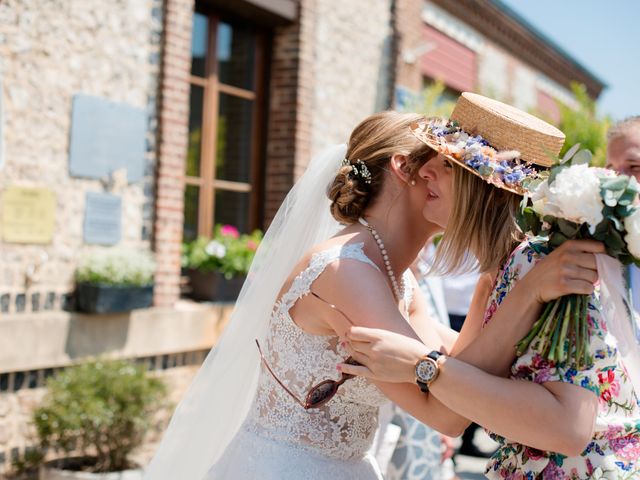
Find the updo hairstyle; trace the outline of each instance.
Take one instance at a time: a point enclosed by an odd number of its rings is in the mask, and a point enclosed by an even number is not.
[[[346,156],[349,164],[342,166],[328,189],[327,194],[332,203],[330,207],[333,217],[342,224],[351,224],[356,222],[370,203],[375,199],[382,187],[389,162],[394,154],[407,155],[410,178],[414,177],[421,166],[430,158],[436,155],[436,152],[415,137],[410,130],[410,124],[425,118],[420,114],[385,111],[366,117],[353,131],[349,140]],[[362,175],[354,174],[354,167],[359,168],[358,160],[366,165],[370,175],[366,180]]]

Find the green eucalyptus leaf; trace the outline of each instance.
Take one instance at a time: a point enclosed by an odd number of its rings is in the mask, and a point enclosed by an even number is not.
[[[571,160],[573,156],[577,153],[580,148],[580,143],[577,143],[570,148],[560,160],[560,164],[564,164]]]
[[[580,225],[565,219],[558,219],[557,224],[559,228],[561,233],[568,238],[574,238],[577,233],[580,227]]]
[[[615,252],[619,252],[625,248],[626,244],[623,239],[621,233],[614,228],[609,229],[609,233],[605,239],[605,245],[611,250]]]
[[[610,223],[607,216],[596,226],[596,228],[592,236],[597,239],[603,241],[606,236],[608,233],[610,227]]]
[[[637,194],[633,191],[629,189],[626,189],[619,198],[618,200],[618,204],[621,205],[626,206],[631,205],[635,202]]]
[[[628,265],[632,264],[636,262],[636,259],[629,253],[625,251],[618,255],[617,258],[623,265]],[[640,259],[638,259],[638,263],[640,263]]]
[[[626,205],[619,202],[615,210],[615,215],[619,218],[623,219],[629,217],[635,210],[634,206],[630,204],[631,205]]]
[[[614,207],[617,205],[619,196],[616,191],[605,189],[606,190],[602,190],[602,197],[604,204],[610,207]]]
[[[619,231],[623,231],[624,230],[624,226],[622,222],[615,216],[609,216],[608,219],[613,225],[615,229]]]
[[[556,166],[550,170],[549,176],[547,180],[548,180],[549,185],[553,184],[557,175],[565,168],[562,166]]]
[[[614,190],[622,190],[626,189],[629,182],[628,176],[621,175],[620,176],[610,177],[604,177],[600,179],[600,183],[601,189]]]
[[[564,243],[566,241],[570,239],[568,238],[560,232],[555,232],[550,235],[549,240],[549,246],[552,250],[558,247]]]
[[[593,156],[591,152],[589,150],[583,149],[578,152],[572,157],[571,162],[572,165],[577,165],[586,164],[588,165],[591,161]]]

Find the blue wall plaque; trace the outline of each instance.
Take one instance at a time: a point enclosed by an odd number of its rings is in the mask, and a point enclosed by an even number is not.
[[[90,192],[86,193],[86,200],[84,224],[84,241],[88,244],[115,245],[121,240],[122,208],[122,204],[121,197],[109,194]]]
[[[85,177],[99,179],[108,177],[111,172],[120,168],[126,168],[129,183],[141,181],[144,173],[144,162],[147,127],[147,116],[144,110],[129,105],[112,102],[98,97],[78,94],[73,97],[72,122],[70,144],[70,175],[77,177]]]

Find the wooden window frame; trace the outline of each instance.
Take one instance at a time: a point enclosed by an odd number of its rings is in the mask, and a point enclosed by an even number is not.
[[[190,74],[189,84],[203,88],[202,120],[199,165],[199,177],[185,175],[185,185],[199,186],[198,201],[197,235],[211,237],[214,228],[215,196],[217,190],[250,193],[248,220],[249,230],[259,228],[261,215],[260,206],[260,197],[262,193],[264,167],[262,162],[264,138],[263,128],[265,111],[264,103],[267,49],[267,32],[255,27],[256,40],[253,69],[254,87],[253,91],[220,82],[217,69],[218,65],[216,43],[219,23],[228,21],[231,25],[247,22],[237,20],[206,9],[199,8],[194,11],[207,17],[207,52],[204,78]],[[224,180],[215,178],[215,161],[220,93],[254,102],[251,113],[252,123],[251,128],[250,177],[249,182]]]

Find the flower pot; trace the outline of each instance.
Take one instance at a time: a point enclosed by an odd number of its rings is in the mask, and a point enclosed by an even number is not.
[[[95,460],[87,457],[72,457],[46,462],[39,468],[39,480],[143,480],[143,469],[133,469],[116,472],[100,473],[91,473],[80,469],[95,464]]]
[[[152,305],[153,293],[153,285],[139,287],[137,286],[117,286],[83,283],[78,283],[76,287],[76,305],[78,310],[87,313],[113,313],[130,311],[134,309],[147,308]]]
[[[246,275],[237,276],[227,280],[221,272],[204,272],[194,269],[188,269],[187,274],[189,278],[191,290],[190,296],[196,300],[207,301],[232,302],[236,300],[242,287],[246,278]]]

